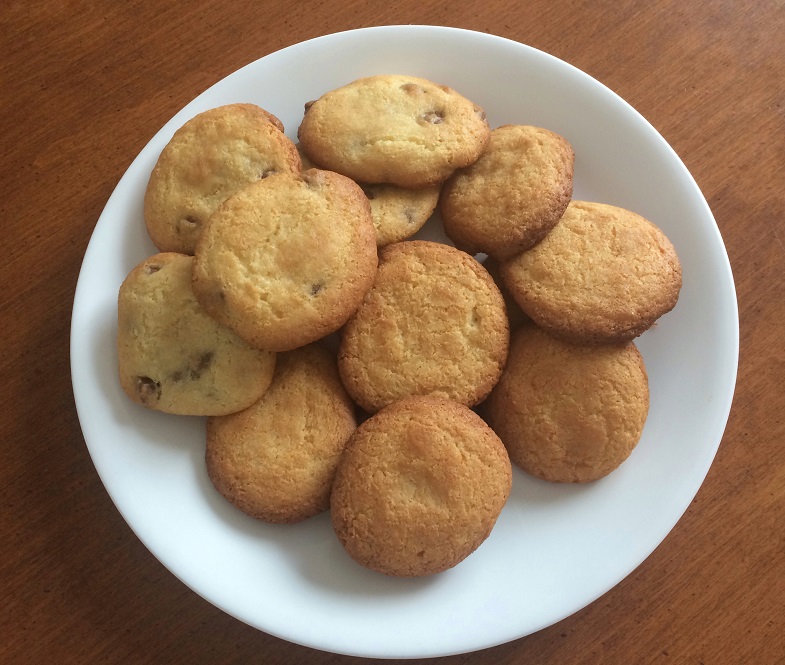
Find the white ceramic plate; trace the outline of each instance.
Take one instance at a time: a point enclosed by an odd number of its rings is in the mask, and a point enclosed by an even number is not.
[[[208,601],[248,624],[294,642],[334,652],[377,657],[424,657],[478,650],[532,633],[578,611],[622,580],[654,550],[682,515],[702,483],[719,445],[731,404],[738,358],[738,320],[734,286],[725,247],[704,197],[679,158],[658,133],[624,101],[591,77],[555,58],[521,44],[485,34],[438,27],[400,26],[373,28],[326,36],[273,53],[235,72],[196,98],[158,132],[123,176],[100,217],[85,256],[74,302],[71,347],[73,386],[81,425],[91,456],[111,498],[138,537],[168,569]],[[175,130],[198,112],[230,102],[255,102],[280,117],[294,139],[305,102],[354,79],[377,73],[409,73],[450,85],[485,108],[492,127],[508,123],[540,125],[566,136],[576,152],[575,197],[628,207],[657,223],[672,240],[682,261],[684,285],[677,308],[638,340],[650,375],[651,409],[642,440],[628,461],[605,480],[584,486],[549,485],[515,471],[511,497],[489,539],[457,568],[427,579],[391,579],[360,568],[343,553],[325,514],[295,526],[272,526],[249,519],[217,496],[204,471],[204,420],[155,414],[134,405],[122,394],[116,378],[116,296],[123,278],[138,262],[155,252],[143,225],[142,202],[147,179],[158,155]],[[433,226],[424,236],[438,238],[439,228]]]

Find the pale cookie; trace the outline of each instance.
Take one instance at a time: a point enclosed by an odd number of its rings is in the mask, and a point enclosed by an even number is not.
[[[642,357],[634,344],[591,346],[575,345],[557,340],[532,324],[527,324],[513,335],[507,367],[499,382],[483,405],[483,412],[488,423],[503,441],[513,462],[532,475],[554,482],[589,482],[606,476],[626,460],[639,441],[647,416],[649,404],[648,380]]]
[[[135,402],[153,410],[182,415],[222,415],[242,410],[257,400],[267,389],[272,379],[276,354],[252,348],[229,329],[214,321],[199,305],[190,286],[193,257],[174,253],[162,253],[147,259],[131,271],[120,288],[118,300],[118,350],[120,383],[126,394]]]
[[[179,128],[163,150],[150,176],[144,199],[144,216],[149,235],[159,250],[193,254],[198,237],[211,213],[228,197],[246,185],[277,172],[300,172],[300,159],[294,144],[283,134],[283,127],[276,117],[259,107],[251,104],[229,104],[200,113]]]
[[[625,209],[603,204],[573,201],[556,227],[537,245],[501,265],[502,278],[518,304],[536,323],[558,337],[579,343],[599,343],[629,341],[650,328],[657,319],[675,306],[681,287],[681,268],[674,247],[658,227],[642,217]]]
[[[300,175],[276,174],[248,186],[223,203],[211,217],[196,248],[193,278],[194,292],[206,311],[255,346],[276,351],[285,351],[310,343],[337,330],[355,311],[374,279],[377,263],[375,236],[367,198],[353,181],[335,173],[313,169]]]
[[[440,186],[434,186],[417,189],[405,188],[393,185],[359,183],[370,202],[371,214],[376,233],[377,246],[382,247],[409,238],[422,228],[436,208],[439,196]]]
[[[479,403],[490,391],[498,379],[505,363],[509,339],[509,329],[502,296],[489,274],[474,258],[450,246],[428,241],[405,241],[382,248],[376,281],[359,308],[343,329],[339,355],[339,369],[348,392],[363,409],[371,413],[405,396],[434,394],[470,406]]]
[[[511,487],[511,464],[503,444],[492,430],[471,410],[448,400],[419,396],[405,399],[387,407],[360,425],[350,439],[338,468],[331,495],[331,515],[336,534],[349,555],[358,563],[375,571],[394,576],[421,576],[441,572],[460,563],[487,539],[509,495]]]
[[[460,248],[471,254],[484,252],[499,260],[508,259],[536,244],[556,225],[572,197],[574,156],[573,149],[564,137],[542,128],[520,125],[505,125],[492,131],[488,148],[474,164],[458,171],[445,183],[440,200],[440,208],[446,234]]]
[[[491,133],[482,109],[450,88],[424,79],[399,75],[379,75],[359,80],[327,93],[313,103],[308,104],[298,134],[303,150],[318,166],[339,172],[361,182],[394,184],[405,187],[422,187],[443,182],[456,169],[474,163],[486,148]]]
[[[334,356],[324,347],[317,343],[279,355],[272,385],[259,401],[243,411],[227,416],[209,418],[207,425],[206,465],[209,477],[220,494],[242,511],[258,519],[276,523],[291,523],[303,520],[327,509],[336,468],[347,441],[356,426],[354,406],[340,382]]]

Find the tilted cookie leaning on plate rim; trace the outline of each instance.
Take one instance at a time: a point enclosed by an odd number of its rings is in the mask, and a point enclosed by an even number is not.
[[[121,385],[130,399],[147,408],[170,413],[208,416],[206,459],[212,483],[225,498],[247,514],[269,522],[296,522],[332,507],[336,534],[349,555],[362,565],[392,576],[426,576],[456,566],[488,537],[510,493],[510,460],[527,472],[553,482],[589,482],[609,474],[626,460],[641,436],[649,405],[647,373],[633,340],[677,304],[682,272],[673,246],[655,225],[631,211],[603,204],[571,200],[574,154],[568,140],[544,128],[511,124],[490,130],[483,108],[446,86],[412,76],[380,75],[354,81],[306,104],[295,147],[276,117],[250,104],[231,104],[201,113],[176,133],[152,170],[145,198],[146,225],[160,253],[134,269],[121,288],[118,302]],[[458,248],[411,238],[438,203],[446,233]],[[490,271],[473,257],[487,253]],[[177,279],[167,277],[170,264],[178,266]]]

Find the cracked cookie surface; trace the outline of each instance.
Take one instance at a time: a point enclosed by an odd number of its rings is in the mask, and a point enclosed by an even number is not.
[[[338,468],[331,495],[331,515],[336,534],[349,555],[361,565],[385,574],[399,576],[419,576],[437,573],[456,565],[479,547],[489,535],[509,495],[511,487],[511,464],[505,448],[495,433],[471,410],[452,401],[433,397],[416,396],[404,399],[387,407],[363,423],[350,438]]]
[[[502,295],[490,275],[473,257],[452,247],[438,243],[418,240],[396,243],[382,249],[376,281],[355,314],[343,328],[339,356],[339,367],[343,381],[355,401],[368,412],[373,412],[394,401],[410,395],[434,394],[470,406],[482,401],[497,381],[505,363],[509,338],[509,328]]]
[[[672,309],[678,300],[682,280],[681,267],[674,247],[658,227],[636,213],[606,204],[572,200],[559,222],[541,242],[501,265],[501,275],[514,299],[531,319],[555,336],[578,343],[603,343],[629,341],[650,328],[658,318]]]
[[[503,441],[513,462],[532,475],[554,482],[589,482],[604,477],[617,468],[627,459],[639,441],[648,414],[649,402],[648,380],[642,356],[633,343],[592,346],[570,344],[553,338],[532,323],[523,325],[513,336],[507,366],[499,382],[481,408],[486,420]]]
[[[522,125],[506,125],[493,130],[488,148],[474,164],[458,171],[445,183],[440,200],[440,208],[446,234],[458,247],[471,254],[486,253],[499,260],[508,259],[536,244],[554,227],[564,212],[572,196],[574,152],[564,137],[542,128]]]

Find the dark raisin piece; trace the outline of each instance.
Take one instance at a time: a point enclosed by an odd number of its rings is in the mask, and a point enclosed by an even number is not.
[[[136,377],[136,390],[142,404],[148,405],[157,402],[161,396],[161,383],[149,377],[143,376]]]

